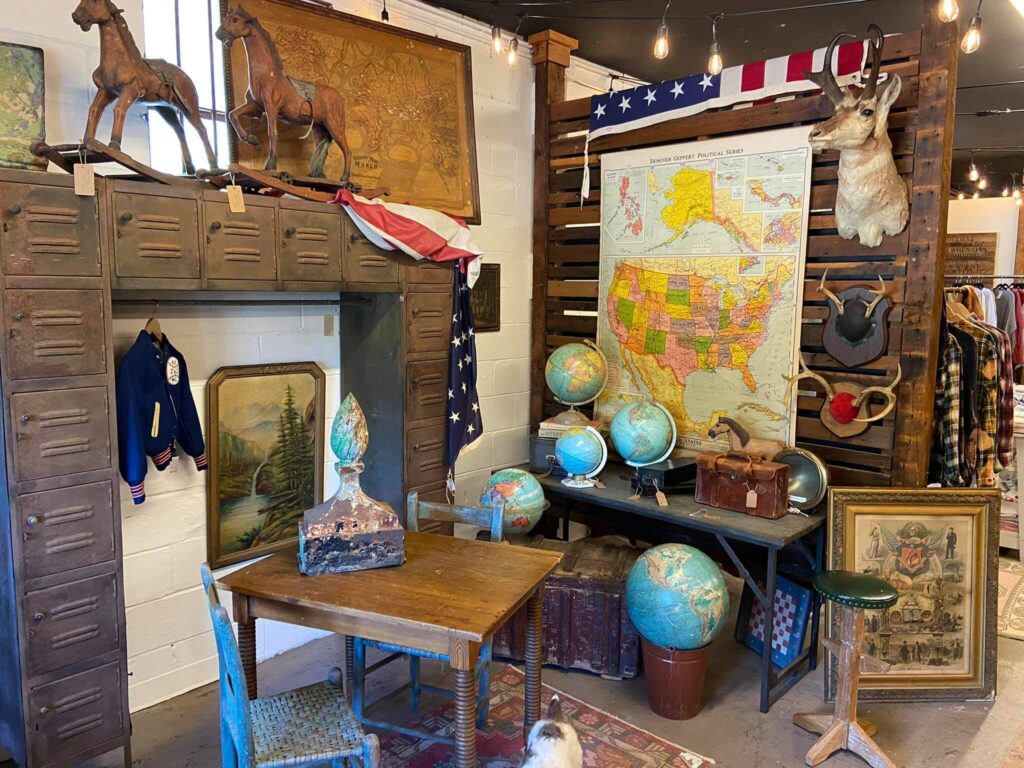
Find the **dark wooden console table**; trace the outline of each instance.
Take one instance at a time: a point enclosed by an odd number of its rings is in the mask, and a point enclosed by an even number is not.
[[[766,597],[775,594],[777,574],[782,570],[799,578],[806,579],[824,567],[826,516],[822,511],[809,516],[789,515],[778,520],[770,520],[698,504],[691,495],[668,496],[668,506],[660,507],[654,498],[634,499],[629,479],[632,468],[611,463],[600,476],[605,488],[571,488],[561,484],[561,477],[540,478],[545,493],[561,511],[563,536],[567,536],[569,519],[579,511],[611,522],[623,533],[631,536],[633,524],[640,518],[652,524],[649,528],[665,533],[669,539],[673,531],[717,543],[765,610],[767,628],[774,625],[774,605]],[[809,644],[794,661],[778,671],[771,662],[771,643],[765,643],[761,661],[760,711],[766,713],[772,704],[808,673],[817,668],[821,602],[813,592],[810,620]],[[737,626],[736,637],[741,640],[744,628]]]

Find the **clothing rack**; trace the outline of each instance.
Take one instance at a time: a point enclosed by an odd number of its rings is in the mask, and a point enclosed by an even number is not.
[[[954,280],[964,281],[985,280],[1001,280],[1024,281],[1024,274],[1001,274],[997,275],[975,274],[953,274],[951,275],[946,275],[944,279],[947,281]]]

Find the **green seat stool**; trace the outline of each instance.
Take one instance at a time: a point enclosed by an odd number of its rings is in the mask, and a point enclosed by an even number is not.
[[[815,591],[834,603],[839,617],[838,637],[823,640],[827,650],[836,656],[839,663],[835,712],[831,714],[796,714],[792,721],[803,729],[822,735],[806,754],[806,763],[810,766],[819,765],[840,749],[847,749],[858,755],[875,768],[897,768],[872,739],[877,730],[871,723],[857,719],[857,699],[861,672],[882,673],[888,671],[889,665],[862,652],[864,633],[864,610],[886,609],[896,603],[899,594],[889,583],[879,578],[854,572],[833,570],[816,574],[813,582]]]

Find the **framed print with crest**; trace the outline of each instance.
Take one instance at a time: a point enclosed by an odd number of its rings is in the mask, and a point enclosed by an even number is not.
[[[948,700],[989,699],[995,696],[996,677],[998,530],[1000,502],[999,489],[965,489],[835,488],[829,494],[830,568],[877,575],[894,586],[899,594],[896,605],[880,611],[865,611],[865,652],[892,665],[886,674],[861,674],[860,700]],[[831,702],[836,696],[838,665],[834,655],[828,654],[825,695]],[[830,610],[830,635],[835,637],[838,616]]]

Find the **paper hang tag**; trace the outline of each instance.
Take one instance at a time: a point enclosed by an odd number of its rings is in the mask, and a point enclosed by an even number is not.
[[[668,507],[668,501],[666,495],[661,490],[657,490],[655,495],[657,502],[660,507]]]
[[[80,163],[73,166],[74,190],[76,195],[81,196],[95,196],[95,172],[93,166],[88,164]]]
[[[241,186],[232,184],[226,187],[230,212],[238,214],[245,213],[245,204]]]
[[[641,495],[638,491],[637,493],[635,493],[629,497],[627,498],[630,500],[637,500],[643,497]]]
[[[756,508],[758,501],[758,496],[755,490],[749,490],[746,495],[746,508]]]
[[[594,484],[596,488],[601,489],[605,489],[606,487],[599,479],[595,478],[594,480]]]

